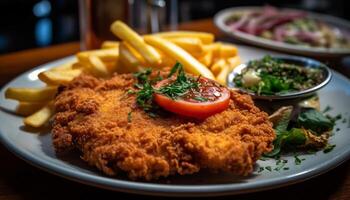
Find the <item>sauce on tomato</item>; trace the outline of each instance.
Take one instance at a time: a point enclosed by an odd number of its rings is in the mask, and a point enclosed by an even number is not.
[[[180,98],[186,101],[193,102],[202,102],[215,101],[221,97],[221,93],[224,87],[214,81],[207,79],[203,78],[199,78],[198,83],[198,88],[192,88],[186,93],[182,96],[180,96]]]

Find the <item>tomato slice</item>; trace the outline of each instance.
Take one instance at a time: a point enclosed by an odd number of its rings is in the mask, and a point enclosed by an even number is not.
[[[220,85],[214,81],[206,78],[201,77],[199,87],[195,93],[190,92],[185,95],[175,99],[169,97],[162,94],[156,93],[154,95],[154,101],[160,106],[166,110],[180,115],[199,119],[203,119],[220,112],[228,108],[230,99],[230,91],[225,87]],[[158,89],[168,84],[173,80],[170,79],[165,79],[156,84],[155,88]],[[195,99],[198,99],[198,93],[202,99],[206,99],[206,101],[200,101]]]

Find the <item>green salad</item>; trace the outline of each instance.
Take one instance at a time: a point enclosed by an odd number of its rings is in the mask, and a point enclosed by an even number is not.
[[[259,95],[273,95],[305,90],[313,87],[317,85],[323,81],[324,77],[323,73],[320,69],[312,68],[308,68],[300,66],[294,64],[286,63],[280,60],[272,58],[271,56],[266,56],[259,60],[254,60],[249,62],[247,67],[243,70],[241,74],[237,75],[233,80],[236,86],[255,93]]]
[[[327,118],[324,113],[321,112],[314,108],[310,108],[304,109],[299,112],[297,116],[292,117],[293,106],[287,106],[281,108],[269,117],[273,123],[276,134],[276,137],[274,141],[274,150],[264,155],[272,158],[273,157],[280,154],[283,150],[288,152],[291,151],[295,151],[298,149],[310,150],[314,150],[330,148],[328,143],[328,139],[333,129],[335,124],[335,119]]]

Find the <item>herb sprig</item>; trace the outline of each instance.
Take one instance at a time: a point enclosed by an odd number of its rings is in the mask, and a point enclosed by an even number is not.
[[[171,83],[164,86],[160,88],[155,88],[151,85],[159,81],[163,79],[162,78],[159,73],[157,77],[153,79],[149,78],[152,72],[150,68],[142,72],[135,73],[134,75],[138,81],[134,86],[140,90],[135,94],[137,95],[136,102],[139,107],[148,112],[157,108],[153,101],[153,97],[154,93],[164,94],[170,98],[175,99],[185,94],[192,89],[197,89],[199,86],[198,79],[196,80],[192,77],[188,77],[185,73],[183,68],[181,64],[177,62],[171,70],[167,77],[170,78],[177,75],[175,80]],[[203,98],[197,101],[207,101]]]
[[[173,99],[175,99],[183,95],[192,89],[197,89],[199,85],[199,84],[194,78],[186,76],[186,75],[182,66],[180,63],[176,63],[172,70],[171,71],[168,76],[170,79],[177,71],[177,77],[175,81],[156,90],[156,92],[167,96]]]

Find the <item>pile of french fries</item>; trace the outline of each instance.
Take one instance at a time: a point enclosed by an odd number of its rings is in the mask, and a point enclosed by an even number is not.
[[[135,72],[147,68],[153,68],[160,69],[166,67],[172,67],[177,61],[183,64],[185,70],[193,74],[202,76],[213,79],[224,85],[226,84],[226,78],[228,73],[240,63],[237,48],[232,45],[218,42],[214,42],[214,35],[209,33],[202,32],[182,31],[167,32],[145,35],[141,36],[121,21],[116,21],[111,26],[111,31],[121,40],[117,41],[106,41],[102,44],[101,49],[85,51],[80,52],[76,54],[76,60],[68,62],[40,73],[37,77],[47,85],[41,88],[8,88],[4,97],[19,101],[16,112],[21,115],[25,116],[24,121],[24,125],[38,128],[44,126],[49,120],[54,113],[53,102],[58,86],[67,84],[76,77],[83,73],[89,74],[101,78],[106,78],[111,76],[115,73],[126,73]]]

